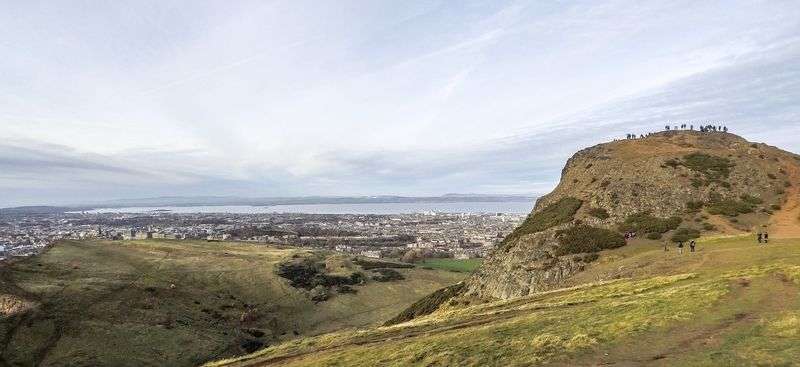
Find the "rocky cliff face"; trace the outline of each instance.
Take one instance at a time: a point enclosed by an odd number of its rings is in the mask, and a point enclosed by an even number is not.
[[[766,223],[782,201],[786,187],[797,185],[787,173],[800,165],[800,157],[767,145],[751,143],[733,134],[682,131],[659,133],[643,139],[616,141],[584,149],[568,160],[563,170],[561,181],[554,191],[538,200],[532,213],[523,225],[505,240],[466,283],[465,291],[467,296],[489,299],[507,299],[558,287],[568,278],[589,266],[597,251],[618,246],[613,238],[607,243],[570,234],[578,225],[619,232],[628,227],[640,231],[653,231],[647,235],[659,244],[677,231],[690,234],[709,231],[726,232],[747,231]],[[680,227],[666,224],[671,216]],[[637,237],[645,237],[646,233],[637,233]]]

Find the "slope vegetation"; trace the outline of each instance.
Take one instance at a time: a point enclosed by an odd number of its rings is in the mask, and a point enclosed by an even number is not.
[[[382,282],[372,280],[372,272],[352,265],[337,255],[246,244],[155,240],[119,242],[65,242],[57,244],[40,256],[23,259],[0,267],[0,366],[134,366],[149,365],[194,366],[207,361],[245,353],[262,347],[302,336],[380,323],[393,316],[425,294],[463,279],[464,273],[419,269],[391,269],[402,276],[402,280]],[[290,286],[289,280],[278,275],[278,265],[313,258],[322,259],[329,272],[323,276],[317,271],[314,279],[330,283],[356,271],[365,274],[362,281],[339,293],[332,292],[327,300],[315,302],[310,291]]]
[[[541,292],[518,298],[478,304],[451,303],[429,315],[394,326],[336,333],[301,339],[274,346],[244,357],[213,363],[207,366],[339,366],[343,365],[508,366],[546,365],[580,366],[609,365],[790,365],[800,359],[800,302],[800,240],[776,240],[765,246],[757,245],[752,236],[701,239],[698,252],[680,254],[647,244],[633,245],[603,252],[593,267],[570,280],[581,284],[557,290]]]

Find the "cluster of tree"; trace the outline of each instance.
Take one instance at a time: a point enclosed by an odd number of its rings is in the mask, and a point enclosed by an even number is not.
[[[450,253],[431,250],[432,249],[412,249],[407,251],[401,258],[401,261],[408,263],[414,263],[429,258],[448,258],[452,256]]]

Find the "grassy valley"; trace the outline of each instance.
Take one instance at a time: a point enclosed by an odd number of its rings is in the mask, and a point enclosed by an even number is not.
[[[391,269],[403,278],[391,281],[373,280],[381,274],[353,264],[353,260],[335,254],[249,244],[154,240],[150,241],[70,241],[57,244],[41,255],[17,260],[0,268],[0,366],[91,366],[100,365],[131,366],[152,365],[193,366],[211,360],[238,355],[279,342],[336,330],[379,324],[428,293],[463,279],[467,274],[419,267]],[[336,292],[332,286],[327,300],[313,301],[309,290],[290,286],[290,281],[277,275],[279,264],[311,257],[320,261],[329,279],[341,274],[363,273],[363,279],[348,291]]]

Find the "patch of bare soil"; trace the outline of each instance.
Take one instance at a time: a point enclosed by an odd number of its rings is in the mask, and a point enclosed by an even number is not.
[[[783,168],[787,171],[790,181],[792,185],[785,190],[786,194],[784,203],[782,205],[782,209],[773,215],[770,225],[770,236],[776,238],[800,238],[800,168],[792,162]]]

